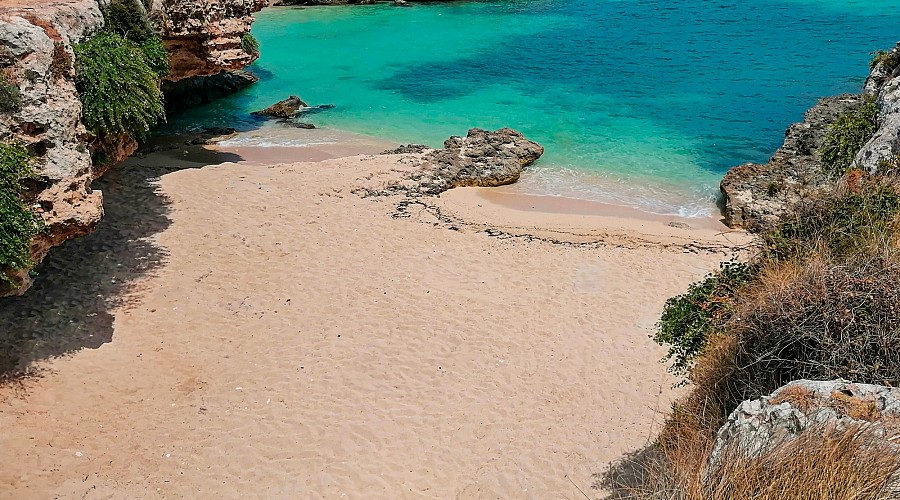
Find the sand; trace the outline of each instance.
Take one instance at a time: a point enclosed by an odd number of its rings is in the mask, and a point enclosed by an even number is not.
[[[671,219],[565,200],[518,198],[508,190],[460,189],[427,199],[360,198],[353,188],[396,175],[397,156],[360,156],[275,166],[247,147],[240,162],[195,168],[216,158],[191,155],[195,163],[160,154],[132,160],[104,180],[108,219],[96,234],[55,251],[33,293],[0,314],[22,338],[14,350],[21,364],[31,361],[33,375],[0,388],[0,498],[600,498],[603,490],[591,486],[609,462],[648,443],[677,392],[661,360],[665,352],[648,338],[665,300],[711,270],[746,238],[708,220],[689,220],[690,227],[669,227]]]

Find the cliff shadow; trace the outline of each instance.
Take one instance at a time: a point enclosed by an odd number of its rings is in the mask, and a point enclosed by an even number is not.
[[[118,165],[92,186],[104,193],[105,216],[93,234],[71,240],[53,249],[37,269],[33,288],[20,297],[0,299],[0,367],[0,383],[39,373],[33,362],[58,357],[86,348],[95,349],[112,340],[115,308],[125,305],[136,293],[135,280],[151,274],[165,262],[167,255],[165,250],[152,242],[150,237],[166,229],[171,222],[168,216],[170,202],[157,188],[156,181],[164,174],[187,168],[183,166]]]

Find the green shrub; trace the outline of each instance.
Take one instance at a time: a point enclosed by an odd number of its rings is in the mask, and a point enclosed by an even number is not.
[[[259,54],[260,50],[258,41],[250,32],[246,32],[242,37],[241,41],[242,49],[246,52],[250,54]]]
[[[169,54],[162,41],[159,37],[154,36],[141,43],[139,47],[144,55],[150,68],[161,78],[166,76],[169,72],[170,62]]]
[[[880,64],[884,62],[887,67],[888,71],[900,65],[900,51],[891,51],[879,50],[872,53],[873,57],[869,65],[870,69],[873,69]]]
[[[862,180],[861,185],[853,186],[845,192],[840,192],[828,197],[807,201],[779,224],[760,235],[763,243],[763,259],[774,260],[801,259],[817,253],[825,252],[833,259],[842,259],[863,252],[870,247],[883,247],[891,245],[897,234],[897,223],[900,216],[900,193],[891,180]]]
[[[4,75],[0,74],[0,111],[5,112],[10,112],[17,111],[21,105],[21,93],[18,87],[13,83]]]
[[[701,352],[709,336],[714,330],[727,316],[730,302],[739,288],[752,279],[756,270],[750,264],[735,262],[726,262],[721,264],[719,272],[708,275],[704,280],[691,285],[686,293],[667,300],[653,340],[660,344],[666,344],[670,346],[667,359],[674,359],[672,370],[676,373],[686,373],[695,357]]]
[[[149,65],[142,51],[129,41],[113,33],[100,33],[75,46],[76,86],[83,104],[83,121],[91,132],[98,136],[112,135],[124,133],[140,139],[144,138],[151,127],[164,117],[162,95],[158,83],[158,75]]]
[[[107,4],[101,8],[105,23],[105,29],[138,44],[142,43],[155,35],[145,10],[136,0],[110,0]]]
[[[829,127],[821,151],[823,164],[831,172],[837,175],[842,174],[853,167],[853,162],[856,155],[877,130],[877,118],[879,110],[873,98],[867,96],[859,109],[842,114]]]
[[[8,275],[10,271],[27,268],[32,265],[30,248],[32,239],[44,229],[43,221],[25,205],[20,195],[23,188],[23,181],[33,176],[30,164],[30,158],[25,148],[19,145],[0,143],[0,285],[13,286],[19,285]]]

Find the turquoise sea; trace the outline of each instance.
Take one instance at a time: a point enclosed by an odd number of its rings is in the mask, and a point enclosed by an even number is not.
[[[268,9],[259,13],[253,31],[262,46],[262,57],[250,68],[262,78],[258,84],[237,95],[171,119],[169,128],[180,129],[211,125],[257,127],[247,114],[295,93],[311,104],[334,104],[336,108],[309,117],[318,126],[360,133],[404,143],[422,142],[437,147],[447,136],[463,134],[470,127],[514,127],[545,146],[547,154],[520,182],[521,191],[621,203],[660,213],[699,215],[712,213],[719,179],[730,166],[749,161],[764,162],[780,144],[787,125],[798,120],[817,97],[859,90],[866,75],[870,51],[892,46],[899,36],[900,12],[894,0],[510,0],[421,4],[401,9],[390,5]]]

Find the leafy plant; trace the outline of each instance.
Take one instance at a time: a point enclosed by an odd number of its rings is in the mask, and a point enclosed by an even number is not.
[[[241,43],[242,49],[246,52],[250,54],[259,54],[260,50],[258,40],[249,32],[243,34],[241,39]]]
[[[170,66],[170,61],[169,54],[162,41],[159,37],[154,36],[141,43],[139,47],[144,55],[150,68],[161,78],[168,74]]]
[[[114,33],[103,32],[75,46],[76,86],[83,103],[83,121],[91,132],[99,136],[125,133],[140,139],[145,137],[150,128],[164,117],[162,94],[158,85],[158,75],[149,65],[143,52],[131,42]]]
[[[155,35],[145,10],[137,0],[111,0],[101,8],[105,23],[105,29],[121,36],[133,42],[140,44]]]
[[[21,105],[21,93],[18,87],[13,83],[9,79],[5,74],[0,73],[0,111],[9,112],[17,111]]]
[[[873,98],[868,95],[861,106],[856,110],[847,112],[841,115],[829,127],[821,151],[823,163],[828,170],[837,175],[843,174],[852,167],[856,155],[877,130],[877,118],[879,110]]]
[[[20,195],[24,187],[23,181],[33,176],[30,164],[30,156],[25,148],[16,144],[0,143],[0,285],[14,287],[18,285],[8,272],[29,267],[33,264],[31,257],[31,240],[44,229],[43,221],[25,205]]]
[[[729,304],[738,289],[754,276],[756,269],[749,264],[731,261],[722,263],[718,272],[709,275],[703,280],[691,285],[686,293],[667,300],[660,320],[657,325],[658,330],[654,338],[657,343],[670,345],[667,359],[674,359],[673,372],[685,374],[694,358],[702,351],[708,337],[725,318],[729,309]]]

